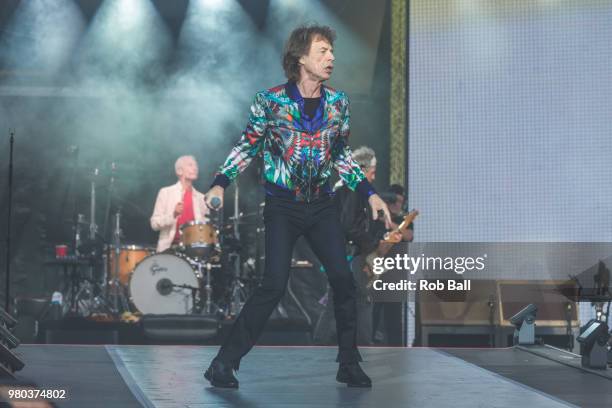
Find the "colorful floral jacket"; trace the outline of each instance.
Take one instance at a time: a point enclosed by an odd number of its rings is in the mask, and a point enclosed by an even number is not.
[[[298,201],[309,201],[322,195],[332,193],[328,182],[332,168],[336,169],[344,183],[352,190],[356,190],[365,196],[376,193],[353,158],[348,144],[349,130],[349,100],[343,92],[325,86],[321,87],[321,102],[314,116],[310,118],[304,112],[304,101],[294,83],[290,82],[256,94],[246,129],[217,173],[213,185],[225,187],[244,170],[258,153],[263,152],[264,174],[268,194],[288,193]]]

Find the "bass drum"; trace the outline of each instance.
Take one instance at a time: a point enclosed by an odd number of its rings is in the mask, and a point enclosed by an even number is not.
[[[199,280],[196,273],[189,263],[181,257],[172,254],[161,253],[148,256],[138,264],[130,278],[129,287],[130,300],[137,309],[144,314],[188,314],[192,312],[193,306],[193,297],[191,288],[199,288]]]

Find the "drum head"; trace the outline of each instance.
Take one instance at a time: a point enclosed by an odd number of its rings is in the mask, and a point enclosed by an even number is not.
[[[194,271],[188,262],[182,258],[175,255],[162,253],[152,255],[141,261],[134,270],[129,283],[130,298],[138,310],[145,314],[186,314],[191,313],[193,306],[192,290],[187,288],[179,288],[172,285],[186,285],[190,287],[200,287]]]

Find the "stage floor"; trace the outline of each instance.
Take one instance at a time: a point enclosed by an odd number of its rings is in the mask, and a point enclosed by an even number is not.
[[[23,345],[16,350],[27,366],[17,374],[20,380],[31,382],[44,389],[65,389],[67,398],[55,401],[58,407],[267,407],[296,407],[488,407],[601,407],[612,406],[612,380],[552,361],[524,350],[512,349],[362,348],[363,367],[373,380],[373,389],[349,388],[335,381],[337,365],[335,361],[336,349],[331,347],[257,347],[243,359],[239,373],[240,390],[212,389],[202,374],[218,348],[207,346],[85,346],[63,345]]]

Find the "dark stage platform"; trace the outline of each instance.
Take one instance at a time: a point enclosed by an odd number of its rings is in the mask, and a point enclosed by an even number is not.
[[[257,347],[243,360],[238,377],[241,382],[239,390],[212,389],[201,375],[218,348],[206,346],[87,346],[65,345],[23,345],[16,350],[27,366],[19,373],[19,379],[35,383],[41,388],[66,389],[67,400],[56,401],[58,407],[267,407],[488,407],[612,407],[612,379],[590,373],[528,350],[515,348],[501,349],[366,348],[362,348],[364,367],[375,383],[372,389],[354,389],[335,382],[336,365],[335,360],[336,349],[332,347]]]

